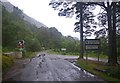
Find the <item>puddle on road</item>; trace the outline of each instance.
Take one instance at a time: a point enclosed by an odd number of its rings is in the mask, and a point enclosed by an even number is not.
[[[80,71],[81,71],[88,75],[89,76],[94,77],[96,76],[92,74],[79,67],[76,65],[75,66],[76,60],[71,61],[67,59],[64,60],[67,60],[69,62],[76,68]]]

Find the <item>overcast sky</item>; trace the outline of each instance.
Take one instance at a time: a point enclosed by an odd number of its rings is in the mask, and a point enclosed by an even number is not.
[[[31,17],[34,18],[40,22],[41,22],[47,26],[50,27],[56,27],[58,30],[59,31],[65,36],[70,35],[74,37],[80,38],[79,37],[79,33],[77,32],[76,34],[74,31],[74,24],[76,20],[75,21],[75,16],[74,18],[70,18],[60,17],[58,15],[58,11],[56,11],[49,6],[48,6],[50,1],[52,0],[6,0],[8,1],[14,5],[18,7],[22,10],[24,10],[22,11]]]

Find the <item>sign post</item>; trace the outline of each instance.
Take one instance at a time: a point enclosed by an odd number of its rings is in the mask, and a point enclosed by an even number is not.
[[[24,40],[19,40],[18,43],[18,47],[20,51],[22,51],[24,47],[24,42],[25,44]]]
[[[99,56],[100,44],[100,39],[85,39],[85,49],[86,51],[91,50],[98,50],[98,63],[99,61]],[[87,54],[86,56],[86,61],[87,59]]]

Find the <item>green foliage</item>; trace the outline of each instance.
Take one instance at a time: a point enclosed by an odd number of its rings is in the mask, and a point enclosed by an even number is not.
[[[108,71],[107,74],[112,77],[116,77],[116,78],[120,79],[120,67],[117,67],[113,68],[108,68],[107,71]]]
[[[50,35],[49,42],[50,42],[49,45],[50,48],[58,49],[61,48],[61,42],[62,34],[59,32],[58,31],[55,27],[51,27],[50,29],[49,27],[49,37]]]
[[[108,54],[108,37],[104,36],[100,36],[102,37],[97,37],[101,40],[101,44],[100,51],[101,55],[109,55]],[[118,35],[117,42],[117,47],[116,45],[117,51],[117,56],[119,61],[120,59],[120,38],[118,34],[117,37]],[[105,56],[105,57],[106,57],[107,56]]]
[[[69,53],[79,53],[80,49],[80,44],[79,40],[75,40],[73,37],[69,36],[65,37],[62,38],[62,43],[61,41],[62,48],[66,48],[66,52]]]
[[[18,40],[25,40],[25,49],[29,51],[41,50],[40,49],[40,44],[38,40],[34,35],[34,34],[31,29],[32,28],[34,28],[34,26],[33,26],[29,23],[24,21],[20,16],[19,18],[20,14],[19,12],[15,12],[15,11],[12,13],[7,12],[3,6],[3,11],[2,14],[3,12],[2,16],[3,14],[2,22],[3,20],[2,38],[3,44],[2,42],[3,48],[3,52],[6,51],[14,51],[15,49],[16,47],[17,49],[18,44]]]
[[[100,50],[103,55],[108,55],[108,37],[103,36],[98,38],[101,40],[101,46]]]
[[[28,22],[24,20],[23,19],[22,15],[21,17],[22,11],[15,7],[13,12],[11,13],[7,12],[3,6],[3,13],[2,11],[3,19],[2,17],[3,25],[2,34],[3,48],[3,52],[15,51],[19,51],[18,45],[18,41],[20,40],[24,40],[25,42],[25,47],[23,51],[23,52],[26,57],[26,52],[30,51],[33,52],[42,50],[43,48],[48,49],[54,49],[56,51],[60,51],[62,47],[63,48],[65,48],[68,50],[65,52],[70,53],[78,53],[79,51],[79,40],[77,40],[70,36],[66,37],[62,36],[62,34],[54,27],[46,28],[48,27],[42,27],[38,28],[34,25],[33,25]]]
[[[36,52],[25,52],[25,54],[24,58],[29,58],[34,57],[37,53],[38,52],[34,53]]]
[[[87,53],[88,57],[91,57],[98,58],[98,54],[99,56],[99,58],[108,59],[108,56],[103,54],[98,51],[88,51]]]
[[[12,66],[14,62],[13,63],[13,58],[8,56],[4,56],[3,54],[2,59],[2,68],[3,74]]]
[[[119,76],[120,78],[119,74],[120,76],[119,72],[120,74],[119,68],[120,70],[120,66],[113,66],[105,65],[105,63],[99,62],[99,63],[95,61],[88,60],[87,64],[86,61],[82,59],[80,60],[78,60],[76,64],[87,71],[93,74],[98,76],[107,81],[113,83],[118,83],[120,81]],[[102,70],[107,70],[107,73],[105,72],[96,71],[95,68]]]

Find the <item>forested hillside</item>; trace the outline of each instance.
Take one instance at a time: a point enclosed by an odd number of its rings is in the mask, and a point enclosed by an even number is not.
[[[53,49],[58,51],[62,48],[66,48],[67,50],[65,51],[70,52],[79,52],[79,40],[77,40],[74,38],[70,36],[64,37],[66,36],[64,36],[54,27],[49,27],[51,28],[46,27],[42,27],[38,28],[34,25],[29,23],[28,21],[25,21],[23,16],[22,15],[22,11],[19,9],[15,7],[14,6],[15,10],[16,11],[11,12],[11,13],[6,10],[4,6],[2,8],[2,38],[3,52],[10,51],[18,51],[19,47],[18,49],[18,41],[20,40],[24,40],[25,42],[25,46],[24,50],[27,51],[39,51],[45,49]]]

